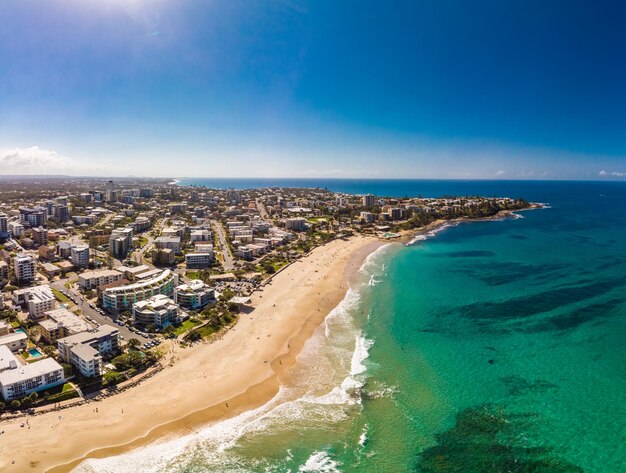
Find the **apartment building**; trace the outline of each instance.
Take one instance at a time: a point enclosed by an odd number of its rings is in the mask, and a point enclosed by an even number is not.
[[[102,300],[103,306],[108,312],[116,313],[125,310],[130,310],[135,303],[141,301],[146,300],[156,295],[161,294],[172,296],[174,291],[174,287],[178,285],[178,275],[170,270],[165,270],[155,277],[147,280],[140,281],[130,285],[106,289],[102,294]]]
[[[362,206],[367,207],[371,207],[375,205],[375,196],[370,194],[362,196]]]
[[[78,283],[81,288],[85,290],[95,289],[102,286],[117,282],[123,279],[123,274],[116,270],[101,270],[97,271],[89,271],[78,275]]]
[[[8,348],[11,352],[16,352],[20,350],[26,349],[27,345],[27,341],[28,337],[24,332],[14,332],[6,335],[0,336],[0,346],[4,346]]]
[[[29,315],[32,318],[36,320],[45,317],[44,312],[52,310],[56,307],[56,300],[50,286],[46,285],[42,285],[16,290],[13,293],[13,301],[15,305],[18,305],[28,309]]]
[[[0,281],[8,281],[9,279],[9,265],[4,261],[0,261]]]
[[[214,260],[214,255],[211,253],[187,253],[185,256],[186,267],[189,269],[205,269],[210,267]]]
[[[64,362],[72,364],[83,376],[92,377],[102,375],[102,355],[107,354],[113,354],[119,351],[119,330],[109,325],[102,325],[98,329],[80,333],[67,337],[59,339],[57,342],[59,353]]]
[[[83,319],[64,308],[60,308],[44,313],[48,318],[39,322],[40,332],[42,336],[49,344],[53,344],[60,338],[66,337],[92,329],[93,327]]]
[[[36,261],[32,256],[21,253],[17,255],[13,258],[14,266],[14,273],[18,284],[22,284],[31,282],[35,280],[36,274]]]
[[[160,294],[147,299],[133,304],[133,318],[134,324],[143,327],[153,325],[158,328],[162,328],[170,324],[174,324],[179,321],[178,316],[179,307],[172,300],[165,295]]]
[[[88,245],[76,245],[71,247],[70,260],[75,267],[80,268],[84,268],[88,267],[89,263],[90,254],[90,250]]]
[[[132,228],[124,228],[122,229],[114,229],[109,238],[109,251],[112,256],[119,259],[124,259],[132,248],[132,240],[133,232]]]
[[[9,234],[10,233],[14,238],[18,238],[24,233],[25,227],[20,222],[14,221],[12,221],[8,223]]]
[[[27,224],[31,227],[42,227],[47,225],[47,221],[48,211],[46,207],[39,206],[34,208],[22,207],[19,208],[19,221],[23,224]]]
[[[193,280],[188,283],[177,286],[174,290],[174,301],[181,307],[193,310],[197,310],[201,309],[211,302],[215,300],[215,290],[199,280]]]
[[[9,237],[10,236],[8,224],[8,218],[6,214],[2,213],[0,213],[0,239],[5,239]]]
[[[197,230],[192,230],[190,233],[190,241],[191,243],[200,242],[206,242],[211,241],[212,237],[211,233],[209,230],[203,229],[195,229]]]
[[[161,236],[155,239],[155,244],[156,248],[161,249],[170,249],[176,252],[179,252],[181,247],[181,237],[171,237]]]
[[[37,362],[22,365],[20,361],[6,347],[0,346],[0,390],[5,401],[10,401],[24,397],[34,392],[51,388],[65,383],[64,371],[61,365],[52,358],[47,358]]]
[[[302,231],[306,230],[307,226],[307,224],[306,219],[299,217],[297,218],[292,218],[286,219],[285,224],[286,228],[290,230],[298,231]]]

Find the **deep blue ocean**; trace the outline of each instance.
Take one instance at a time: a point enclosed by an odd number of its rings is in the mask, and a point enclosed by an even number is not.
[[[326,320],[298,358],[300,378],[265,406],[164,446],[154,446],[114,458],[89,462],[89,471],[232,472],[236,471],[485,473],[496,472],[551,473],[579,472],[618,473],[626,470],[626,182],[294,180],[272,180],[187,180],[181,184],[204,184],[211,187],[312,186],[343,192],[389,196],[493,195],[519,197],[549,204],[545,209],[520,212],[520,218],[457,224],[410,245],[391,244],[371,255],[345,299]]]

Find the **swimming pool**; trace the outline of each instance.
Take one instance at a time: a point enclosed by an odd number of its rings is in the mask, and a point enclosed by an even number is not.
[[[15,331],[16,333],[20,332],[18,333],[26,333],[24,329],[20,328],[16,328]]]
[[[33,358],[37,358],[43,356],[43,355],[38,349],[34,348],[28,350],[29,355]]]

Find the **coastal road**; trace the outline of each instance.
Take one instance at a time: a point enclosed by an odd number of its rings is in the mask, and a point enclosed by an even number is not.
[[[224,228],[220,221],[210,220],[215,233],[217,235],[221,249],[221,251],[223,258],[223,267],[224,271],[230,271],[234,269],[234,258],[230,250],[228,243],[227,238]]]
[[[126,341],[132,338],[137,338],[141,343],[145,343],[150,338],[143,337],[138,334],[131,331],[125,326],[120,326],[114,323],[115,319],[107,315],[102,315],[93,308],[91,307],[89,302],[83,298],[79,292],[73,289],[66,288],[65,284],[69,279],[62,279],[52,283],[51,286],[55,289],[66,292],[76,301],[76,304],[81,310],[83,317],[90,317],[101,325],[109,325],[117,328]]]

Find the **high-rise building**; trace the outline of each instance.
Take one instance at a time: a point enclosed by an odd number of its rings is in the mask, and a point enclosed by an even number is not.
[[[370,194],[366,195],[365,194],[362,198],[362,205],[365,207],[371,207],[375,205],[375,196]]]
[[[55,204],[53,207],[53,216],[61,222],[66,222],[69,218],[69,212],[68,207],[67,205],[59,204]]]
[[[19,220],[21,223],[25,223],[32,227],[46,226],[47,224],[48,208],[39,206],[34,208],[24,207],[19,207]]]
[[[21,253],[14,257],[14,271],[17,282],[20,284],[34,281],[36,274],[36,261],[32,256]]]
[[[2,213],[0,213],[0,239],[5,239],[9,237],[8,220],[8,218],[6,214]]]
[[[48,233],[46,229],[42,227],[32,228],[32,238],[34,243],[37,248],[44,245],[47,245],[48,241]]]
[[[122,229],[114,229],[109,238],[109,251],[112,256],[119,259],[124,259],[132,247],[132,240],[133,232],[132,228],[126,228]]]
[[[86,268],[89,264],[90,251],[88,245],[76,245],[71,247],[71,255],[70,259],[72,263],[75,267],[82,268]]]
[[[107,202],[115,202],[117,199],[117,194],[115,190],[115,186],[114,181],[110,180],[106,183],[105,190],[105,197]]]

